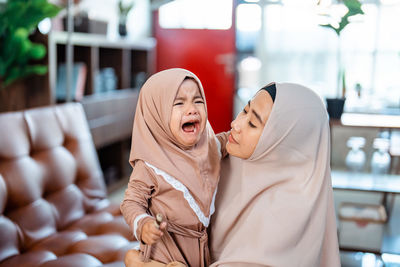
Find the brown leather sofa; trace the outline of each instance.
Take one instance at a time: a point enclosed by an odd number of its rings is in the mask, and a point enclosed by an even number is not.
[[[106,189],[101,170],[82,106],[76,102],[62,105],[0,114],[0,266],[39,266],[43,267],[54,266],[124,266],[123,261],[126,250],[138,246],[119,212],[119,205],[112,205],[107,199]]]

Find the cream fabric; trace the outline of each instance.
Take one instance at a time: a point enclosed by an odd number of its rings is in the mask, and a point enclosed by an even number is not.
[[[216,213],[212,216],[211,233],[211,251],[214,262],[211,266],[302,266],[306,267],[319,266],[340,266],[332,192],[330,170],[330,142],[328,117],[321,99],[312,91],[300,85],[287,83],[276,83],[276,98],[271,113],[258,144],[253,154],[247,161],[230,156],[222,162],[221,177],[216,200]]]

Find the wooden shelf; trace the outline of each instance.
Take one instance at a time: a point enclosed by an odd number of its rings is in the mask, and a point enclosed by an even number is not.
[[[139,89],[118,89],[122,88],[132,88],[140,86],[143,81],[155,72],[155,50],[156,42],[154,38],[133,39],[125,38],[111,39],[104,35],[83,33],[72,33],[69,39],[74,51],[74,62],[81,62],[85,63],[87,70],[86,82],[84,90],[84,96],[80,101],[84,108],[93,139],[108,188],[112,188],[116,184],[120,183],[122,178],[129,176],[131,170],[129,163],[130,142]],[[51,32],[48,39],[49,73],[49,86],[50,104],[56,103],[57,68],[59,64],[64,63],[66,58],[66,46],[69,35],[65,32]],[[117,81],[117,90],[106,92],[99,92],[95,85],[100,83],[96,78],[103,68],[113,68]]]
[[[368,128],[387,129],[400,129],[400,115],[392,115],[374,114],[348,113],[344,113],[340,119],[331,119],[330,122],[331,126],[356,127]]]
[[[104,35],[81,33],[72,33],[70,38],[74,51],[74,62],[84,62],[87,67],[87,80],[85,90],[85,95],[90,95],[95,93],[96,76],[102,68],[109,67],[114,68],[118,79],[118,88],[130,88],[134,86],[134,82],[131,78],[142,71],[149,76],[155,71],[155,50],[156,42],[154,38],[135,39],[121,38],[112,39],[108,38]],[[66,32],[53,32],[49,34],[48,42],[50,98],[52,103],[56,103],[56,99],[55,95],[57,80],[57,68],[58,64],[65,61],[65,47],[67,43],[68,36]]]
[[[101,148],[121,140],[130,139],[132,131],[134,115],[139,92],[139,89],[125,89],[112,92],[96,94],[84,97],[84,98],[81,102],[84,108],[92,135],[94,143],[97,149]]]
[[[124,49],[145,50],[150,51],[155,47],[156,43],[154,38],[137,39],[121,38],[108,38],[107,36],[98,34],[92,34],[75,32],[71,34],[71,44],[77,46],[93,46],[115,48]],[[52,42],[62,44],[66,44],[68,36],[67,32],[61,31],[53,31],[49,36],[49,42]]]

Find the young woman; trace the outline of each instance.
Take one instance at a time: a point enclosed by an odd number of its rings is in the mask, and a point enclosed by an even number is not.
[[[226,148],[230,155],[221,164],[221,178],[216,199],[216,212],[212,219],[211,232],[211,250],[213,261],[212,266],[300,266],[309,267],[322,266],[327,267],[340,266],[330,173],[330,145],[328,117],[322,101],[314,92],[300,85],[287,83],[277,83],[268,86],[259,91],[232,123],[232,127]]]

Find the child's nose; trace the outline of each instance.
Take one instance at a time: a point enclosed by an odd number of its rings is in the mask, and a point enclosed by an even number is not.
[[[194,115],[198,114],[198,111],[195,105],[189,105],[187,112],[188,115]]]

